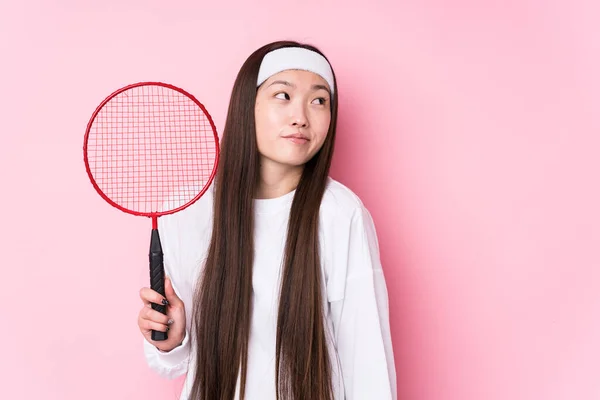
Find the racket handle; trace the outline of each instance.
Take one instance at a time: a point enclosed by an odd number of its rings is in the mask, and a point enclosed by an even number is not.
[[[159,234],[157,229],[152,229],[149,258],[151,289],[159,293],[165,298],[165,293],[163,255]],[[153,341],[165,341],[168,337],[167,332],[152,330],[151,337]],[[166,305],[151,303],[152,310],[153,309],[166,315]]]

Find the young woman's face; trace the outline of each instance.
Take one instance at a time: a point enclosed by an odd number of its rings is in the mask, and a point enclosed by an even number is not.
[[[255,106],[255,113],[257,144],[263,162],[267,160],[282,165],[294,167],[302,165],[311,159],[323,145],[328,131],[331,119],[330,105],[331,99],[328,83],[320,76],[312,72],[297,70],[287,70],[272,76],[258,88]]]

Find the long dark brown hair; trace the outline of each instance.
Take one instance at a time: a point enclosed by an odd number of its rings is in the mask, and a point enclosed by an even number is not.
[[[251,317],[252,271],[254,253],[253,232],[254,223],[253,204],[260,172],[259,155],[255,132],[256,81],[261,61],[266,53],[282,47],[302,47],[321,53],[316,47],[291,41],[280,41],[263,46],[250,55],[239,71],[233,87],[221,144],[220,163],[215,181],[212,237],[204,268],[195,291],[192,316],[196,347],[196,370],[189,400],[230,400],[234,398],[238,374],[241,366],[240,395],[244,398],[248,357],[248,341]],[[334,93],[331,100],[331,122],[324,144],[317,154],[305,164],[291,207],[283,265],[277,324],[276,347],[276,391],[278,400],[329,400],[333,399],[331,378],[332,374],[326,339],[321,282],[318,231],[319,210],[326,184],[334,148],[337,116],[337,87],[333,87]]]

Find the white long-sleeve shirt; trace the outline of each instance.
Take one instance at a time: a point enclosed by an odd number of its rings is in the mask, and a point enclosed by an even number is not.
[[[397,400],[396,375],[390,332],[387,289],[380,260],[377,236],[371,215],[356,195],[348,188],[330,177],[320,206],[319,231],[324,315],[326,316],[326,332],[329,342],[335,400]],[[253,293],[252,297],[253,307],[249,340],[246,400],[275,400],[276,325],[282,263],[290,208],[295,190],[276,199],[254,199],[255,225],[255,250],[252,283]],[[165,378],[173,378],[193,371],[195,354],[191,337],[191,313],[193,292],[210,243],[212,228],[212,211],[213,191],[212,186],[199,201],[182,211],[159,218],[159,229],[164,254],[165,272],[171,279],[176,293],[185,304],[187,331],[182,345],[164,354],[144,338],[144,351],[149,367]],[[180,396],[180,400],[188,400],[194,373],[188,373]]]

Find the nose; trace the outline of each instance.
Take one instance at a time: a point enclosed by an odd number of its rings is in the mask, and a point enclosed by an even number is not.
[[[308,125],[308,121],[307,114],[305,109],[302,105],[298,105],[294,107],[293,107],[291,115],[291,122],[292,126],[306,128]]]

